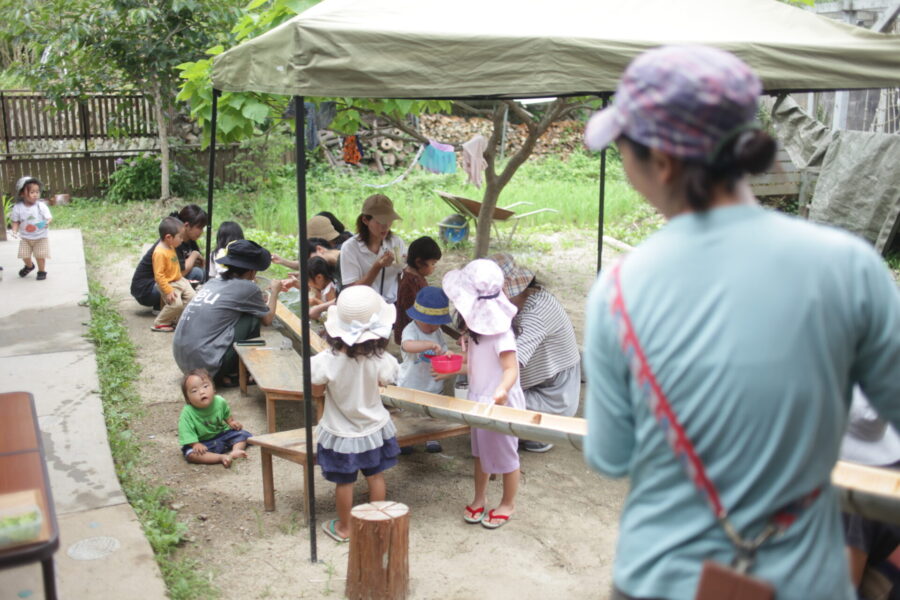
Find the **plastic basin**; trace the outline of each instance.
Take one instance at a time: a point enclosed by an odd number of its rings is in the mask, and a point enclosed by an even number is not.
[[[448,354],[450,355],[433,356],[431,359],[431,363],[434,370],[439,373],[455,373],[460,370],[462,363],[463,356],[458,354]]]

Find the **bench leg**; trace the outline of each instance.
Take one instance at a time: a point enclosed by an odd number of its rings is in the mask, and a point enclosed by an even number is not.
[[[275,510],[275,504],[272,454],[267,448],[261,448],[261,457],[263,484],[264,500],[264,504],[266,512],[271,512]]]
[[[269,394],[266,394],[266,410],[268,433],[272,433],[276,432],[275,405],[275,401],[271,398]]]
[[[301,474],[303,478],[303,505],[305,513],[308,516],[310,513],[310,504],[309,504],[311,500],[309,490],[308,479],[306,475],[306,466],[305,461],[301,466]]]
[[[45,600],[56,600],[57,596],[53,556],[43,561],[42,562],[42,571]]]
[[[245,365],[242,359],[239,358],[238,361],[239,389],[243,395],[247,395],[248,377],[248,373]]]

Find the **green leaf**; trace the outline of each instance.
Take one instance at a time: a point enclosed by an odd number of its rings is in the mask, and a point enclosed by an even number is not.
[[[269,107],[262,103],[249,98],[243,106],[241,110],[242,114],[248,119],[255,122],[260,123],[266,119],[269,115]]]
[[[214,56],[218,55],[224,52],[224,46],[221,44],[219,44],[207,50],[206,53],[207,55]]]

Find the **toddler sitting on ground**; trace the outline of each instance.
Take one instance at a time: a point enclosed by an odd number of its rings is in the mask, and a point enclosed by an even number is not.
[[[246,458],[246,440],[253,435],[244,430],[242,425],[231,416],[230,408],[224,398],[215,394],[215,388],[209,373],[204,369],[193,369],[184,375],[182,382],[182,391],[187,405],[182,410],[178,423],[179,442],[185,459],[190,463],[203,464],[213,464],[220,463],[226,468],[230,467],[234,458]]]

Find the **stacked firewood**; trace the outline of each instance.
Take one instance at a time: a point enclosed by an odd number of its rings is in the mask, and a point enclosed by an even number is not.
[[[361,164],[383,173],[391,169],[405,169],[413,158],[422,143],[400,129],[387,127],[374,127],[359,132],[359,139],[363,147]],[[492,124],[489,119],[478,117],[467,118],[452,116],[432,114],[419,116],[418,134],[423,138],[454,145],[458,151],[458,159],[461,165],[462,156],[460,146],[478,133],[490,139]],[[531,157],[538,158],[549,155],[565,157],[582,146],[583,123],[571,120],[554,122],[538,140]],[[341,155],[343,137],[330,131],[319,131],[319,139],[326,158],[336,169],[344,166]],[[521,148],[527,136],[527,128],[522,124],[509,123],[505,138],[504,154],[509,157]]]

